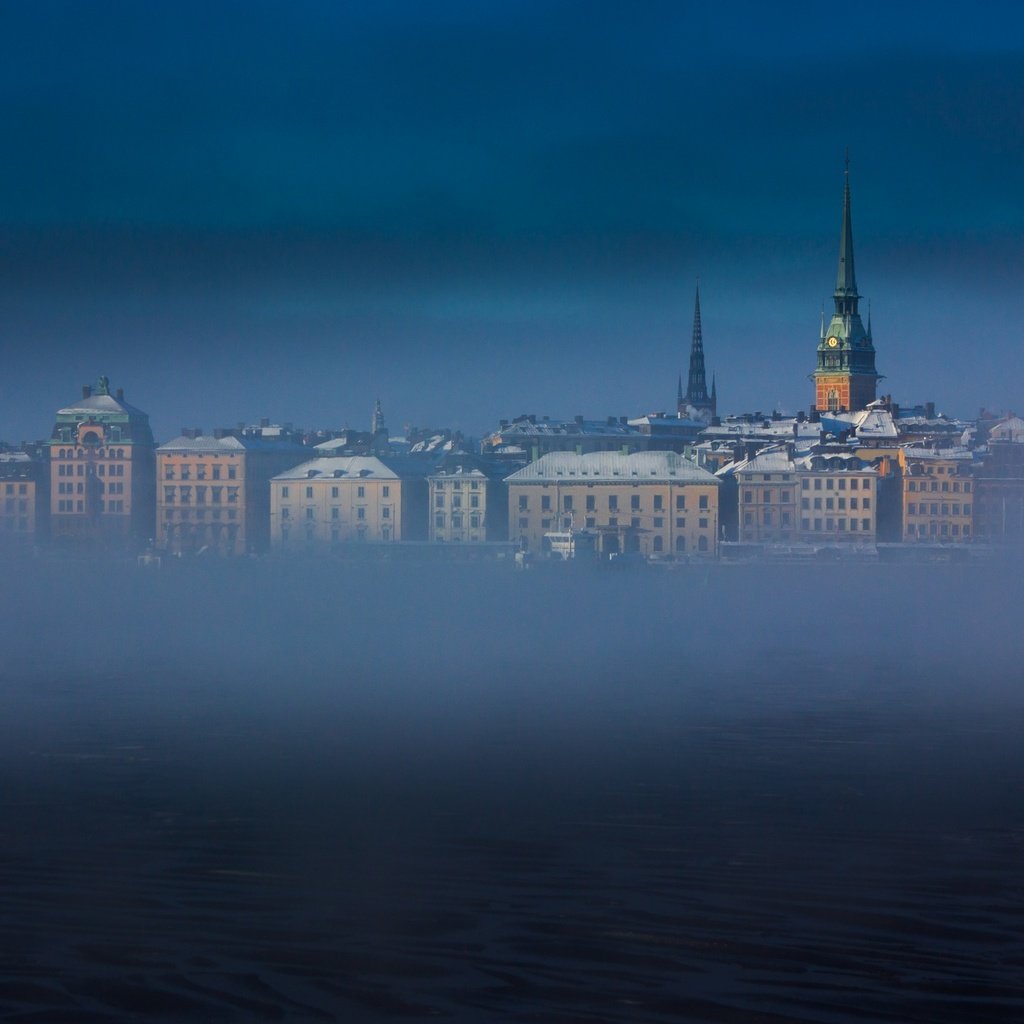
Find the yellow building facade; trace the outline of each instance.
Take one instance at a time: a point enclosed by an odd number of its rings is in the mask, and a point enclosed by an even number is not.
[[[270,483],[271,544],[278,550],[295,550],[318,545],[334,545],[352,542],[385,543],[425,540],[427,535],[427,504],[429,463],[417,464],[409,460],[392,460],[369,456],[342,456],[312,459],[276,476]]]
[[[797,462],[797,475],[800,499],[798,541],[808,543],[875,544],[877,532],[878,492],[879,473],[876,468],[854,454],[820,453],[805,457]]]
[[[264,550],[270,541],[270,480],[277,474],[305,460],[309,450],[285,440],[270,440],[227,431],[217,431],[213,436],[191,431],[157,448],[156,519],[156,544],[172,554],[187,554],[205,550],[228,556]]]
[[[586,454],[550,453],[508,477],[509,539],[530,553],[545,553],[547,534],[569,531],[588,531],[597,537],[597,549],[604,554],[631,552],[656,557],[717,554],[719,482],[716,477],[676,453],[661,451],[628,454],[600,452]]]
[[[903,453],[905,465],[902,481],[903,537],[905,542],[928,543],[963,543],[974,539],[974,499],[973,454],[962,448],[942,449],[906,448]]]

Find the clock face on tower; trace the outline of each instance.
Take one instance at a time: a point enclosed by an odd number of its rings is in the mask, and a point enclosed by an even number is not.
[[[832,336],[827,339],[827,345],[831,348],[835,348],[838,344],[838,340],[836,336]]]

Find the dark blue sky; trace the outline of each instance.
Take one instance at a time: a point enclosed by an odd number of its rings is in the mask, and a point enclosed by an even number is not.
[[[0,439],[47,435],[55,409],[101,372],[152,415],[157,436],[266,416],[313,426],[367,423],[377,394],[391,425],[445,423],[476,433],[522,410],[559,415],[635,414],[670,407],[688,349],[694,279],[701,277],[705,347],[724,411],[807,407],[821,305],[832,304],[845,146],[851,151],[858,285],[870,303],[883,387],[905,402],[933,399],[950,414],[973,415],[979,405],[1023,409],[1024,352],[1020,340],[1024,155],[1024,17],[1014,5],[465,3],[37,2],[6,6],[0,56],[0,323],[7,357],[0,381]]]

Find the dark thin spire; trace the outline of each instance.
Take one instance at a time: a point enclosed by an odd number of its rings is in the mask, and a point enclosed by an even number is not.
[[[698,283],[695,295],[695,306],[687,392],[686,391],[686,402],[697,407],[709,405],[702,337],[702,330],[700,306],[699,287]]]
[[[682,377],[680,372],[678,377],[677,392],[677,405],[681,406],[683,401]]]
[[[845,163],[844,180],[844,198],[838,268],[835,295],[835,299],[857,297],[857,289],[855,277],[851,209],[851,198],[849,178],[849,155],[847,150]]]

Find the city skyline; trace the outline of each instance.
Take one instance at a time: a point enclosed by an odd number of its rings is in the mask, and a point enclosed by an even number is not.
[[[21,46],[0,82],[11,158],[0,172],[0,298],[9,362],[0,387],[0,438],[10,442],[47,436],[54,412],[99,374],[106,374],[151,416],[158,439],[173,437],[183,422],[212,427],[266,416],[311,428],[368,424],[377,396],[390,426],[437,424],[480,435],[506,415],[635,415],[673,408],[678,375],[687,371],[694,282],[700,277],[706,367],[717,379],[721,413],[808,407],[821,310],[830,306],[839,234],[844,150],[849,147],[862,311],[871,308],[883,391],[908,404],[930,399],[951,416],[1015,408],[1023,365],[1013,321],[1019,255],[1022,68],[1006,27],[937,7],[925,26],[907,9],[864,8],[856,24],[836,23],[810,7],[776,18],[747,5],[700,13],[655,3],[627,20],[607,6],[588,19],[567,5],[477,8],[449,3],[428,17],[401,3],[359,12],[311,2],[286,12],[263,4],[177,11],[76,13],[74,5],[53,3],[15,12]]]

